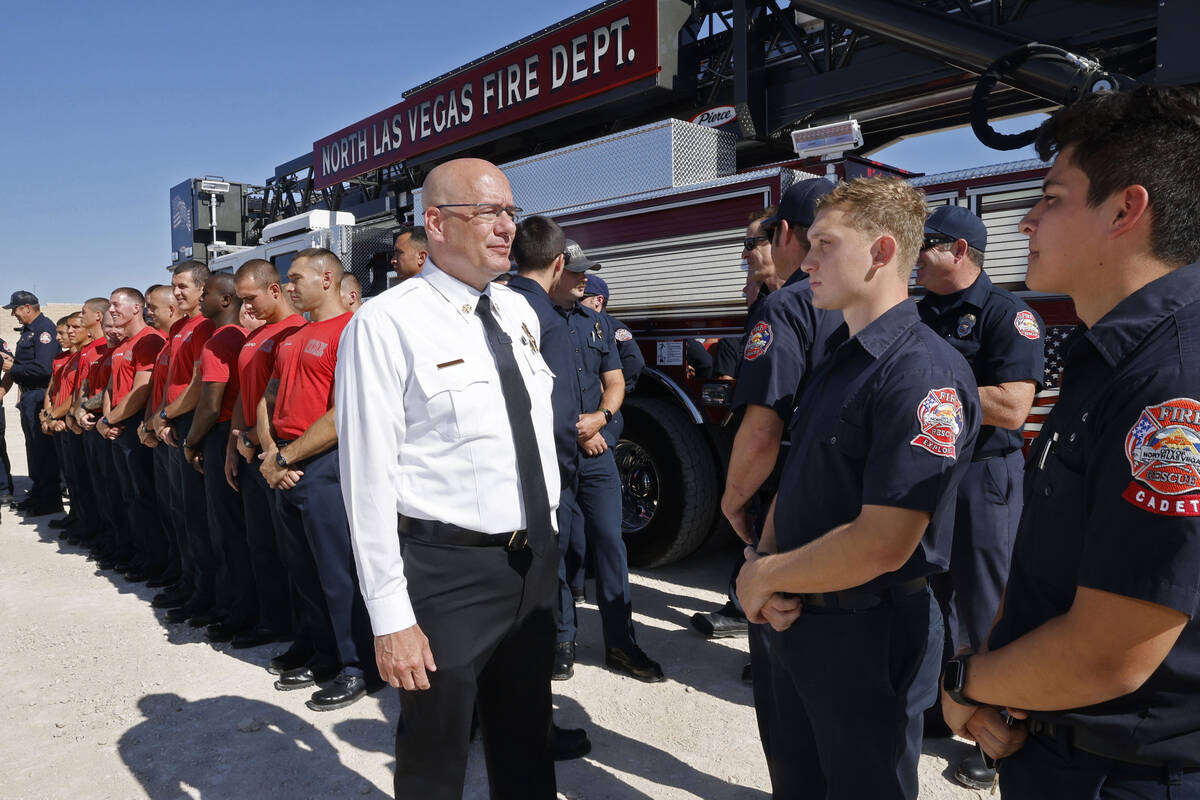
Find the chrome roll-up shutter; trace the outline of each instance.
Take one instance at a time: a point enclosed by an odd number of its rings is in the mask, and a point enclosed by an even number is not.
[[[1024,281],[1028,264],[1028,238],[1017,229],[1019,221],[1037,201],[1041,194],[1041,186],[1032,186],[1011,190],[977,195],[977,212],[988,228],[988,241],[985,263],[985,270],[994,283],[1012,289],[1024,288]]]
[[[588,257],[603,264],[599,274],[609,284],[611,295],[609,311],[619,317],[654,318],[713,315],[745,311],[745,302],[742,294],[746,279],[741,257],[744,228],[733,229],[588,249]]]

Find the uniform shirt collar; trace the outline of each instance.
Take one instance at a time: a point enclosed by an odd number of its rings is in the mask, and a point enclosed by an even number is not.
[[[916,324],[921,321],[914,302],[906,298],[894,306],[868,325],[854,337],[868,354],[878,360],[897,339]]]
[[[1131,352],[1167,317],[1172,315],[1181,308],[1200,299],[1200,261],[1177,269],[1149,283],[1123,300],[1083,334],[1112,367],[1118,364]]]
[[[440,294],[464,317],[474,316],[480,295],[486,294],[491,298],[493,311],[501,315],[504,302],[496,303],[497,297],[493,292],[494,284],[489,282],[483,293],[441,270],[431,259],[427,259],[419,277],[425,280]]]
[[[514,290],[532,294],[536,296],[544,296],[549,300],[549,295],[541,284],[528,277],[518,275],[514,275],[509,282],[509,287]]]
[[[795,272],[792,273],[782,286],[785,287],[796,284],[809,278],[808,274],[798,267]]]
[[[919,302],[923,306],[933,310],[937,314],[945,313],[952,308],[956,308],[963,304],[969,305],[978,310],[984,310],[993,285],[986,273],[981,270],[979,275],[973,283],[964,289],[943,295],[927,290]]]
[[[961,298],[963,302],[968,303],[976,308],[981,310],[985,307],[993,285],[988,275],[982,269],[979,275],[975,281],[964,291]]]

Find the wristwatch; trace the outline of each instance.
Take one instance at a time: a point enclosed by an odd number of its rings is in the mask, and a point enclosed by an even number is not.
[[[276,463],[280,468],[289,469],[290,467],[288,462],[282,454],[281,450],[277,450],[275,458]]]
[[[102,416],[100,421],[106,426],[111,426],[111,424],[108,419],[107,416]]]
[[[600,407],[598,410],[604,415],[605,419],[605,424],[610,424],[613,418],[613,413],[604,407]]]
[[[244,432],[242,434],[242,441],[245,447],[249,449],[254,449],[255,445],[251,439],[248,433]]]
[[[170,421],[170,418],[166,415],[165,409],[160,410],[159,414],[160,418],[164,421]]]
[[[950,659],[944,664],[943,683],[943,689],[954,702],[966,706],[979,706],[982,705],[967,697],[963,692],[965,684],[968,662],[971,655],[961,655]]]
[[[187,438],[184,438],[181,444],[182,449],[186,450],[190,449],[194,449],[194,447]]]

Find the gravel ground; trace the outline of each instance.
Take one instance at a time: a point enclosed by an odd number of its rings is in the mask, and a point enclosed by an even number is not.
[[[148,603],[154,591],[95,570],[80,549],[59,541],[46,516],[24,521],[5,508],[0,526],[0,674],[5,675],[9,706],[0,726],[0,798],[6,800],[151,798],[155,800],[391,797],[392,742],[400,708],[394,690],[386,689],[343,710],[318,714],[304,707],[308,692],[278,693],[264,667],[279,645],[236,651],[206,643],[198,630],[167,623]],[[582,800],[767,798],[770,792],[755,723],[750,689],[739,680],[746,657],[745,639],[706,641],[687,623],[691,613],[720,605],[731,556],[719,551],[673,567],[631,575],[640,643],[665,667],[669,680],[649,686],[604,670],[596,606],[582,606],[578,662],[573,680],[556,684],[556,721],[567,727],[585,726],[594,744],[590,757],[558,764],[561,795]],[[968,748],[962,741],[930,740],[921,761],[922,799],[982,797],[950,782],[948,769]],[[17,475],[26,474],[24,449],[13,397],[3,404],[8,422],[8,449]],[[466,798],[487,798],[481,750],[476,745],[469,768]]]

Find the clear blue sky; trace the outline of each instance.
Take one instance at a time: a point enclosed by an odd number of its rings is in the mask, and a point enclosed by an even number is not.
[[[259,184],[281,163],[311,150],[312,141],[399,101],[404,90],[593,5],[582,0],[489,2],[336,4],[294,1],[174,3],[117,1],[90,3],[43,0],[6,6],[0,48],[0,296],[19,288],[35,291],[44,302],[77,301],[123,284],[142,286],[164,279],[170,256],[168,190],[180,181],[209,174]],[[1027,153],[997,153],[978,144],[968,130],[923,136],[873,156],[909,169],[935,172],[1028,157]]]

